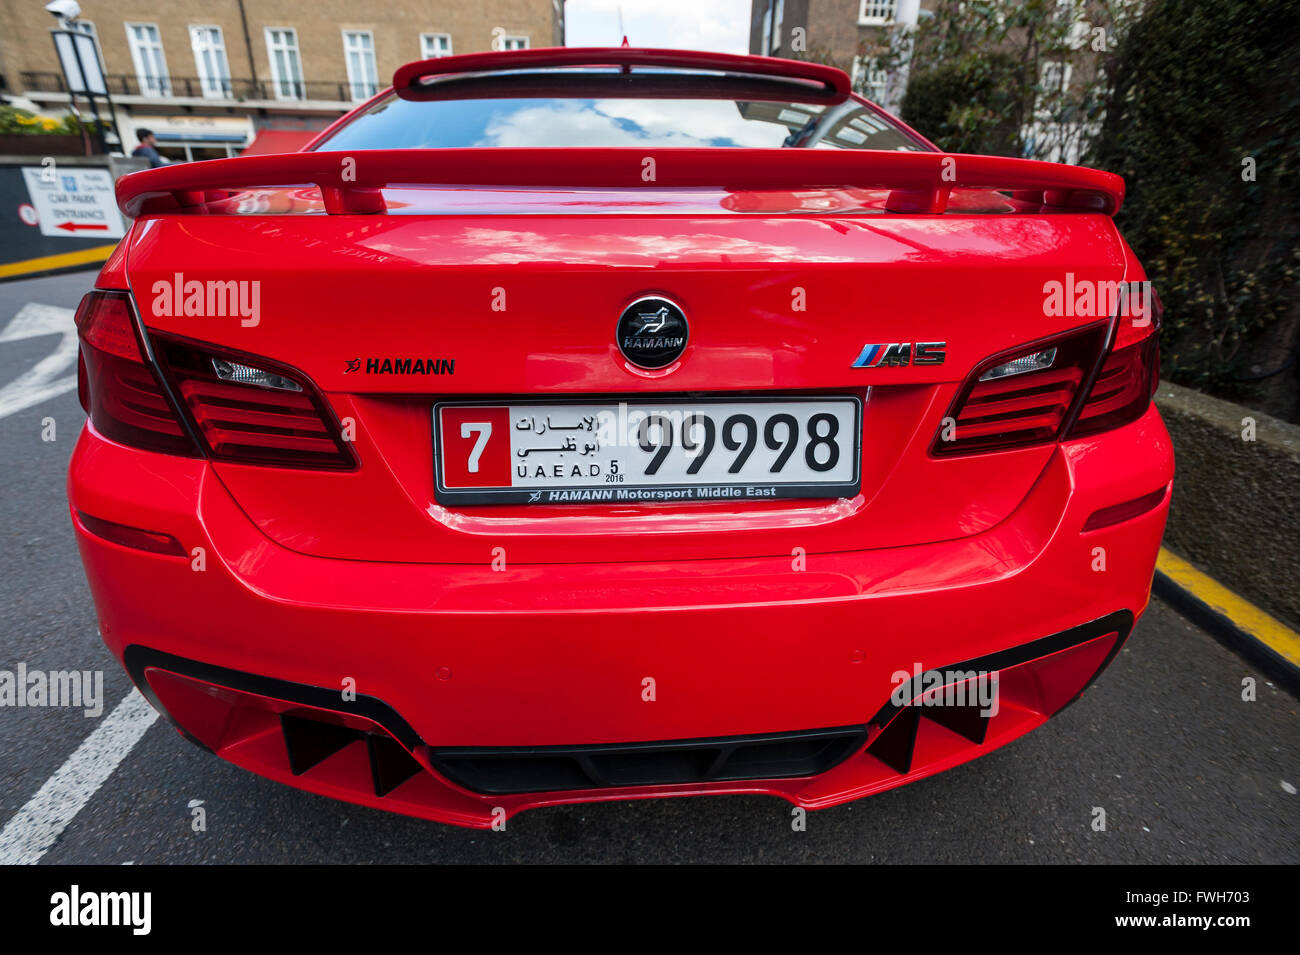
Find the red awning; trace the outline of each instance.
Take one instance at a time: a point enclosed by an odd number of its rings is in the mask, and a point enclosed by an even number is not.
[[[297,152],[308,142],[317,135],[319,131],[309,131],[263,130],[257,134],[254,140],[240,155],[245,156]]]

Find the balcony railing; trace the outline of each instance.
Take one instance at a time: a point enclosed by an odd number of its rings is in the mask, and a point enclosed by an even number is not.
[[[237,78],[221,79],[206,79],[195,77],[146,77],[143,82],[136,74],[105,74],[106,86],[111,97],[126,95],[162,99],[185,97],[224,100],[302,100],[347,101],[366,98],[376,91],[362,85],[336,81],[278,81]],[[68,92],[63,73],[50,71],[23,71],[21,75],[23,90],[34,92]]]

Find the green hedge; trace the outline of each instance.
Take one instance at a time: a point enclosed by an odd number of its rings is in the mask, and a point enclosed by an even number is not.
[[[1165,374],[1174,380],[1295,420],[1300,414],[1296,354],[1300,331],[1297,278],[1300,273],[1300,4],[1294,0],[1154,0],[1119,48],[1104,124],[1094,144],[1090,162],[1125,176],[1129,192],[1117,222],[1146,267],[1166,307],[1162,348]],[[1254,182],[1242,177],[1253,159]]]
[[[904,119],[947,152],[1019,155],[1023,149],[1020,118],[1022,114],[1021,92],[1025,87],[1024,67],[1006,55],[993,54],[966,57],[918,71],[909,79],[901,110]]]

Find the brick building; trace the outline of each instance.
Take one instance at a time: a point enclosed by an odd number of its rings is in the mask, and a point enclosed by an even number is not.
[[[162,152],[176,159],[200,159],[236,154],[264,132],[284,132],[286,144],[304,131],[320,129],[356,103],[388,85],[397,66],[426,57],[488,50],[563,45],[563,0],[384,0],[366,5],[350,0],[80,0],[82,14],[73,26],[96,37],[125,150],[134,147],[136,127],[148,127],[157,134]],[[66,111],[69,99],[49,31],[57,25],[38,0],[0,0],[0,74],[6,101],[54,116]]]
[[[933,0],[751,0],[750,53],[783,57],[809,55],[837,66],[852,74],[855,87],[869,99],[891,109],[897,109],[907,82],[905,69],[888,70],[878,61],[877,52],[888,47],[892,35],[916,26],[921,10],[933,7]],[[803,50],[795,49],[797,30],[802,30]]]

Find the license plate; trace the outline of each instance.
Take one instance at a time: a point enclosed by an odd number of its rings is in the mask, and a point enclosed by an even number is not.
[[[853,396],[710,400],[527,402],[495,403],[438,403],[433,410],[437,499],[444,504],[563,503],[620,503],[853,497],[859,490],[861,401]]]

